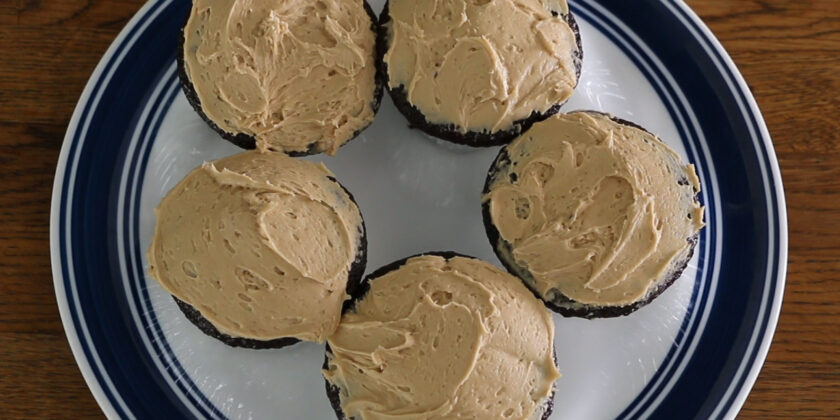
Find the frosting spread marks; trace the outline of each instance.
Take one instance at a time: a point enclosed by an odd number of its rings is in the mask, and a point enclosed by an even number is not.
[[[369,291],[362,300],[356,302],[355,310],[345,314],[337,330],[328,340],[331,351],[324,374],[328,381],[339,388],[342,411],[348,419],[424,419],[469,418],[528,419],[541,417],[559,374],[553,360],[553,318],[518,279],[486,262],[466,257],[444,258],[440,256],[425,255],[408,259],[403,265],[372,280]]]
[[[577,49],[575,33],[561,16],[552,13],[568,14],[567,1],[514,0],[447,1],[443,0],[389,0],[388,47],[384,60],[387,65],[390,88],[404,87],[409,102],[421,111],[431,124],[454,124],[462,134],[468,131],[493,133],[511,129],[516,121],[527,119],[534,111],[544,113],[554,105],[565,102],[572,93],[577,81],[574,53]]]
[[[148,251],[149,272],[167,291],[195,308],[222,332],[231,336],[265,340],[288,337],[321,342],[334,331],[339,322],[349,270],[359,251],[363,227],[360,211],[345,191],[330,178],[331,174],[324,166],[275,154],[263,154],[251,151],[202,165],[191,172],[167,194],[156,210],[157,222],[155,233]]]
[[[653,135],[641,129],[616,122],[606,115],[587,112],[578,112],[552,117],[534,126],[504,149],[510,162],[495,165],[483,199],[489,210],[490,219],[504,243],[494,244],[501,253],[527,271],[523,277],[535,291],[548,300],[553,300],[558,292],[576,302],[601,306],[622,306],[642,300],[660,283],[674,273],[674,264],[687,259],[693,245],[688,240],[696,235],[703,226],[703,209],[694,198],[700,187],[693,165],[684,165],[677,154]]]
[[[375,35],[363,1],[304,0],[194,0],[192,10],[184,29],[184,69],[200,101],[203,113],[226,132],[254,136],[259,150],[268,150],[305,152],[314,142],[314,149],[332,154],[374,119],[375,64]]]

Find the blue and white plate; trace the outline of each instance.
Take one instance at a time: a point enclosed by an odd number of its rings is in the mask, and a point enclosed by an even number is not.
[[[716,39],[684,2],[669,0],[577,0],[570,5],[581,26],[585,57],[580,87],[563,110],[590,109],[606,111],[649,128],[698,168],[707,223],[694,256],[683,276],[656,301],[626,318],[593,320],[556,318],[556,349],[562,377],[557,383],[553,418],[583,419],[620,418],[732,418],[743,404],[768,351],[781,306],[787,255],[787,229],[782,183],[769,134],[747,85]],[[190,6],[185,0],[151,0],[137,13],[107,51],[84,90],[68,128],[56,172],[51,218],[51,252],[56,294],[68,340],[88,386],[105,413],[112,418],[257,418],[334,419],[320,373],[324,346],[305,342],[286,349],[256,351],[229,347],[204,335],[183,317],[171,298],[145,273],[145,254],[154,226],[153,209],[170,187],[203,161],[233,154],[238,150],[212,132],[188,105],[177,81],[175,58],[178,33]],[[498,263],[487,241],[481,221],[479,197],[484,178],[497,149],[463,149],[439,143],[407,128],[406,122],[386,97],[374,125],[332,157],[320,155],[309,159],[325,162],[354,194],[367,222],[369,245],[369,271],[404,256],[431,250],[454,250]]]

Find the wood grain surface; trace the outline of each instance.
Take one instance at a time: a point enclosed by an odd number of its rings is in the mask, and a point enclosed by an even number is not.
[[[767,362],[741,414],[741,418],[840,418],[840,190],[840,0],[688,0],[690,4],[717,35],[743,72],[767,120],[782,169],[789,211],[790,255],[788,278],[781,318]],[[52,179],[64,132],[78,97],[98,60],[121,28],[141,5],[142,0],[0,0],[0,418],[95,418],[103,416],[85,384],[67,345],[55,302],[50,266],[48,225]]]

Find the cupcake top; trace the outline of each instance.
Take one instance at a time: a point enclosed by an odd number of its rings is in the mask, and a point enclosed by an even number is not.
[[[540,418],[553,391],[553,383],[559,376],[553,360],[554,319],[518,279],[484,261],[458,256],[447,258],[436,255],[422,255],[388,266],[371,276],[367,294],[355,304],[354,310],[345,314],[336,332],[327,340],[331,351],[324,374],[328,382],[338,387],[342,410],[346,418],[365,419],[395,418],[418,419],[469,418],[498,418],[525,419]]]
[[[192,10],[184,29],[183,61],[184,70],[196,93],[203,113],[224,132],[235,134],[243,133],[255,138],[257,149],[290,152],[324,151],[331,154],[373,121],[375,96],[375,33],[363,0],[344,1],[326,0],[269,0],[256,2],[244,0],[194,0]]]
[[[528,270],[523,280],[546,300],[553,300],[558,292],[576,302],[600,306],[622,306],[642,300],[675,270],[675,263],[685,261],[693,249],[692,240],[703,226],[703,209],[695,198],[700,186],[693,165],[684,165],[677,154],[653,135],[637,127],[618,122],[606,115],[588,111],[557,115],[536,125],[504,148],[491,172],[483,199],[492,225],[497,229],[503,244],[496,244],[497,250]]]
[[[232,336],[264,340],[289,337],[310,341],[322,341],[335,330],[340,318],[349,271],[359,251],[364,228],[359,209],[324,166],[276,154],[262,154],[252,151],[205,164],[194,170],[168,193],[156,210],[157,224],[152,243],[148,251],[149,273],[171,294],[195,308],[221,332]]]
[[[577,83],[577,72],[574,54],[577,50],[576,34],[564,17],[569,11],[565,0],[491,0],[477,1],[389,0],[390,21],[387,25],[388,49],[384,56],[389,87],[393,89],[402,86],[409,102],[421,112],[430,124],[453,124],[462,134],[468,131],[493,133],[511,129],[517,121],[529,118],[533,112],[543,113],[568,99]]]

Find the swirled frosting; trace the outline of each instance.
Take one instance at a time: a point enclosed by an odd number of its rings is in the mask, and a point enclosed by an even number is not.
[[[371,28],[371,19],[363,7],[363,1],[305,0],[194,0],[192,10],[184,29],[184,69],[194,88],[206,116],[226,132],[234,134],[243,133],[254,137],[259,150],[268,150],[304,152],[313,144],[315,150],[332,154],[374,119],[375,64],[375,35]]]
[[[542,297],[553,300],[557,292],[577,302],[601,306],[622,306],[642,300],[659,284],[673,274],[675,264],[686,260],[692,248],[690,241],[703,226],[703,209],[694,198],[700,187],[693,165],[684,165],[677,154],[653,135],[641,129],[615,121],[606,115],[585,111],[555,116],[537,124],[506,147],[507,161],[498,162],[483,199],[488,206],[491,221],[498,231],[501,241],[496,245],[503,257],[526,269],[525,279]]]
[[[501,419],[539,419],[559,375],[553,360],[554,319],[518,279],[486,262],[470,258],[427,255],[410,258],[401,266],[370,281],[370,291],[355,305],[355,311],[345,314],[338,329],[327,341],[331,351],[324,374],[328,381],[339,388],[342,411],[347,417],[359,420],[380,419],[437,419],[460,418]]]
[[[577,82],[574,54],[577,49],[575,33],[559,14],[569,13],[566,0],[488,0],[466,1],[422,0],[389,0],[390,21],[387,25],[389,42],[384,60],[387,65],[390,88],[404,87],[409,102],[421,111],[431,124],[454,124],[462,134],[468,131],[493,133],[511,129],[515,122],[529,117],[534,111],[543,113],[553,106],[564,102],[570,97]]]
[[[359,251],[363,226],[359,210],[347,193],[330,178],[331,174],[324,166],[275,154],[263,154],[252,151],[204,164],[190,173],[166,195],[156,210],[157,222],[154,237],[148,251],[149,273],[171,294],[194,307],[220,331],[231,336],[265,340],[288,337],[311,341],[322,341],[335,330],[340,318],[349,270]]]

